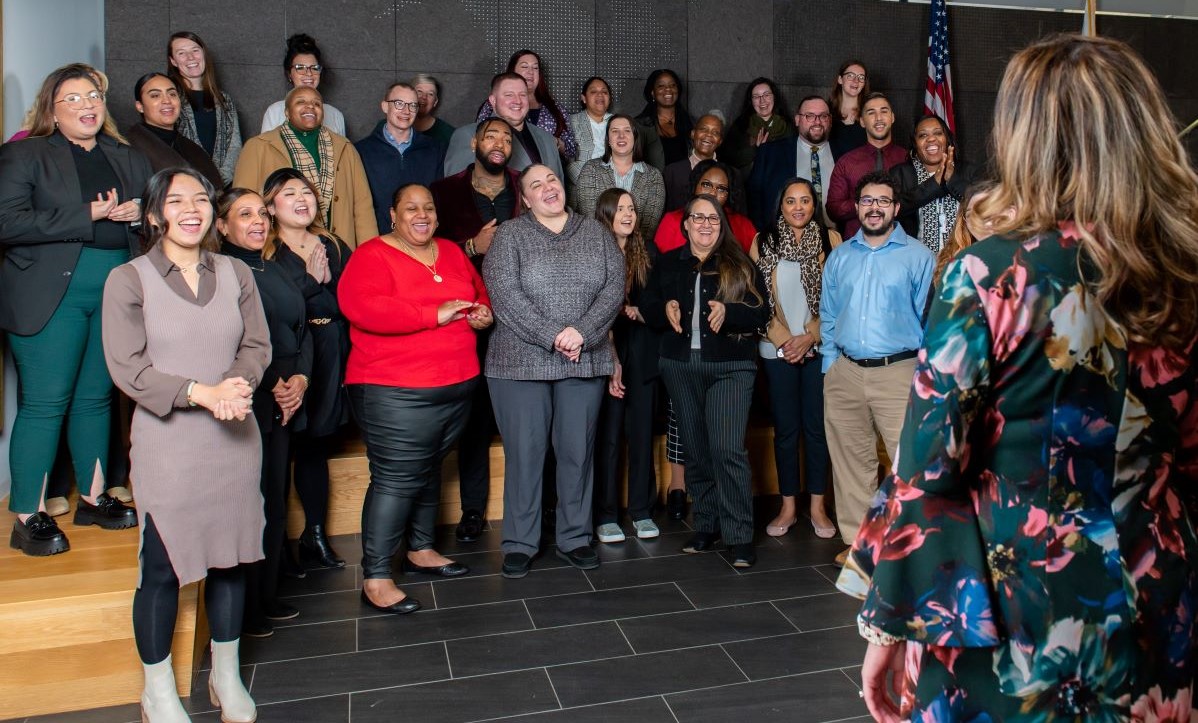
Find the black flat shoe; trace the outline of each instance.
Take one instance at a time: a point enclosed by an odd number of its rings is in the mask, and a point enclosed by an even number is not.
[[[76,526],[97,525],[104,529],[115,530],[131,528],[137,526],[137,515],[134,509],[125,505],[118,500],[105,494],[101,494],[97,499],[97,505],[91,505],[82,499],[78,500],[73,522]]]
[[[241,633],[242,637],[246,637],[262,639],[273,636],[274,632],[273,626],[264,619],[259,621],[244,621]]]
[[[267,620],[276,622],[290,620],[299,616],[300,612],[298,608],[283,602],[277,600],[272,604],[265,607],[263,615]]]
[[[48,556],[66,552],[71,548],[68,539],[50,516],[41,511],[29,516],[23,524],[19,519],[15,520],[10,538],[10,547],[19,550],[29,556]]]
[[[504,555],[501,573],[503,577],[511,579],[517,579],[525,577],[531,568],[532,558],[524,553],[508,553]]]
[[[685,553],[703,553],[713,551],[720,539],[719,533],[696,532],[692,538],[683,546],[682,551]]]
[[[309,569],[337,569],[345,567],[346,562],[338,556],[332,548],[322,525],[313,525],[303,531],[299,539],[298,549],[300,566]]]
[[[420,602],[413,597],[409,596],[389,606],[384,606],[378,605],[371,601],[363,589],[361,593],[361,601],[374,610],[385,613],[401,615],[415,612],[421,608]]]
[[[455,534],[457,541],[465,543],[476,542],[480,537],[485,525],[485,521],[481,513],[475,510],[465,510],[461,519],[455,530]]]
[[[687,496],[685,490],[670,490],[667,495],[667,503],[666,503],[668,518],[675,520],[681,520],[686,517]]]
[[[412,563],[409,559],[405,557],[401,565],[402,571],[406,574],[427,574],[445,577],[456,577],[465,575],[469,572],[469,568],[463,564],[457,562],[453,562],[440,566],[423,566]]]
[[[757,559],[752,542],[744,544],[730,545],[728,549],[732,554],[732,566],[739,568],[748,568],[753,566],[757,563]]]
[[[567,562],[574,567],[581,570],[591,570],[599,567],[599,559],[595,550],[588,545],[584,545],[567,552],[557,549],[556,556],[560,559]]]

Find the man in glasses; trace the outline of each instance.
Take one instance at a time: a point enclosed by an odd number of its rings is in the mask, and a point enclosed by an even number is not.
[[[560,180],[565,178],[560,156],[554,136],[531,123],[526,123],[529,107],[527,84],[522,76],[509,72],[497,74],[492,80],[491,93],[488,99],[494,109],[494,115],[506,121],[513,130],[513,146],[509,167],[518,172],[535,163],[540,163],[549,167]],[[446,176],[457,174],[475,160],[472,142],[476,129],[476,123],[470,123],[455,130],[446,154],[443,170]]]
[[[391,227],[390,212],[395,191],[403,185],[417,183],[428,187],[441,176],[444,148],[432,138],[416,130],[414,126],[419,110],[419,101],[416,89],[408,83],[396,82],[389,86],[380,104],[384,117],[376,126],[371,134],[356,142],[355,146],[362,160],[370,188],[376,219],[380,230],[385,231]]]
[[[935,260],[933,253],[917,239],[907,235],[895,219],[899,210],[898,191],[893,180],[885,172],[869,172],[859,180],[854,198],[859,230],[831,252],[824,269],[820,302],[821,355],[824,378],[825,429],[832,465],[838,528],[847,546],[853,542],[879,482],[879,458],[877,440],[880,436],[890,460],[894,459],[903,423],[917,355],[923,339],[922,317],[930,287]],[[837,556],[837,563],[842,565],[846,551]]]
[[[666,191],[666,209],[671,210],[683,207],[691,197],[694,189],[690,177],[691,171],[701,160],[717,160],[717,151],[723,143],[725,130],[725,122],[722,113],[716,109],[698,118],[690,133],[691,152],[687,158],[667,165],[663,172],[663,178]],[[732,195],[735,210],[741,213],[745,212],[743,186],[740,173],[736,169],[729,166],[731,188],[735,191]]]
[[[825,191],[834,166],[834,160],[829,141],[829,132],[832,120],[829,105],[823,97],[812,95],[802,99],[794,118],[798,136],[781,139],[764,144],[758,148],[749,181],[750,216],[757,227],[764,230],[773,227],[778,222],[774,215],[779,205],[779,197],[790,179],[796,177],[810,180],[816,192],[820,209],[819,219],[826,227],[831,225],[826,211],[827,195]]]
[[[830,218],[839,225],[843,237],[848,238],[859,229],[858,215],[853,194],[861,178],[872,172],[888,172],[908,159],[908,149],[893,143],[893,128],[895,120],[891,105],[885,95],[874,92],[866,98],[859,121],[865,129],[867,143],[848,152],[838,159],[831,176],[826,207]]]

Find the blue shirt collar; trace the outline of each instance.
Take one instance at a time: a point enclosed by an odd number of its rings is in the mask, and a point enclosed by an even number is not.
[[[400,142],[394,138],[385,122],[383,123],[383,135],[388,144],[395,148],[402,154],[411,146],[417,132],[413,127],[410,131],[408,140],[404,142]]]
[[[859,229],[849,240],[851,243],[855,243],[867,250],[874,251],[882,249],[891,244],[902,245],[906,245],[914,241],[905,231],[901,225],[895,219],[893,228],[890,234],[882,245],[875,248],[864,242],[863,229]]]

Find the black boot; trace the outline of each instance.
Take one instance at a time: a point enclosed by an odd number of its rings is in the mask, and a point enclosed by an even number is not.
[[[314,525],[305,529],[301,535],[298,547],[301,565],[307,568],[341,568],[345,566],[345,561],[338,557],[330,545],[322,525]]]

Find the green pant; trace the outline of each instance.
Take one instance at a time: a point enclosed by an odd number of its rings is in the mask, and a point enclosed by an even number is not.
[[[67,439],[80,492],[89,495],[96,478],[102,483],[107,470],[112,382],[105,363],[101,332],[101,305],[104,285],[110,271],[129,259],[127,250],[83,249],[64,297],[46,325],[37,333],[29,336],[7,335],[18,372],[18,408],[10,441],[10,471],[13,478],[9,509],[21,515],[38,511],[55,457],[64,421],[68,416]]]

